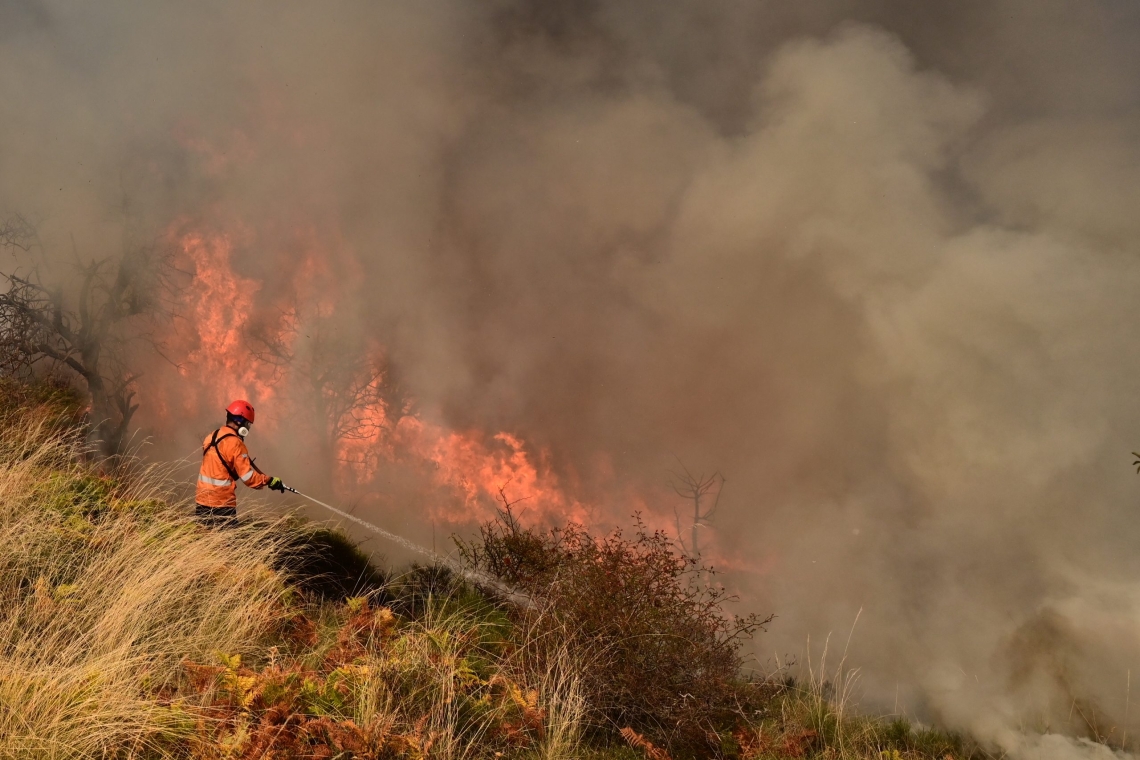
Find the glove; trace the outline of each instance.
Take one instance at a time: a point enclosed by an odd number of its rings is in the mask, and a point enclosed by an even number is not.
[[[268,487],[271,490],[281,492],[283,493],[285,489],[285,485],[281,479],[277,477],[271,477]]]

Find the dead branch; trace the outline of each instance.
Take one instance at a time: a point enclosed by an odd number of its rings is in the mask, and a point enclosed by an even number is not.
[[[695,475],[678,459],[678,464],[683,472],[671,472],[670,484],[674,491],[692,504],[691,540],[687,545],[684,539],[678,509],[674,508],[677,533],[682,547],[689,555],[695,557],[699,556],[698,529],[709,525],[709,521],[716,513],[725,481],[724,476],[718,471],[708,476],[703,474]],[[713,503],[708,506],[707,501],[711,494]]]
[[[91,399],[92,435],[106,456],[120,454],[132,418],[139,407],[135,400],[138,375],[128,369],[132,344],[141,341],[158,348],[154,333],[140,330],[141,323],[162,314],[156,295],[163,285],[165,254],[157,245],[129,248],[119,255],[84,261],[72,240],[73,276],[47,278],[39,259],[24,273],[0,274],[0,286],[7,286],[0,294],[0,374],[25,379],[47,375],[82,380]],[[36,245],[33,228],[18,215],[0,224],[0,247],[27,252]],[[64,280],[69,280],[74,289],[66,292]]]

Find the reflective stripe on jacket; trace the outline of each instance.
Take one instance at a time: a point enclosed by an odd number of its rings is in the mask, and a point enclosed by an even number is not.
[[[196,488],[196,503],[208,507],[227,507],[236,506],[236,479],[255,489],[263,488],[269,483],[270,477],[256,471],[251,462],[245,443],[228,425],[212,433],[203,440],[203,457]],[[212,444],[216,437],[217,444],[216,449]]]

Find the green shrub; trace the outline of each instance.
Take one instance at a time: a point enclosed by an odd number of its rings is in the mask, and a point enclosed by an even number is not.
[[[0,414],[15,414],[24,419],[46,411],[50,413],[51,418],[61,423],[65,422],[78,423],[85,413],[85,403],[81,395],[67,383],[50,378],[27,382],[22,382],[13,378],[3,377],[0,381]]]
[[[304,591],[325,599],[342,600],[357,596],[381,592],[387,581],[384,575],[346,534],[337,531],[320,527],[298,524],[286,533],[286,545],[279,555],[276,568],[284,574],[288,581]]]
[[[464,606],[469,606],[476,601],[472,596],[474,590],[449,568],[440,564],[427,565],[413,564],[407,571],[392,579],[385,589],[386,601],[396,612],[410,618],[419,618],[426,614],[433,606],[446,603],[453,603],[459,599]]]

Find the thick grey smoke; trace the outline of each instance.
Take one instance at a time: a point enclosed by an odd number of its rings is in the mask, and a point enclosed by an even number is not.
[[[346,335],[383,344],[424,414],[456,428],[511,431],[546,449],[582,499],[613,504],[613,488],[660,489],[676,459],[729,477],[711,542],[744,568],[732,576],[752,606],[781,616],[760,648],[783,655],[835,632],[842,640],[862,608],[850,651],[872,706],[901,705],[1016,748],[1016,726],[1140,734],[1125,708],[1132,669],[1140,663],[1140,522],[1129,458],[1140,408],[1132,389],[1140,364],[1130,340],[1140,317],[1140,79],[1140,12],[1126,0],[1004,0],[1000,2],[560,2],[257,4],[62,3],[0,0],[0,210],[31,214],[48,244],[113,247],[124,232],[156,236],[183,219],[227,229],[243,240],[233,262],[266,310],[304,259],[298,229],[325,240],[346,280],[332,319]],[[173,452],[193,448],[214,409],[173,429],[149,429]],[[1023,751],[1069,753],[1079,746],[1052,738]],[[303,444],[277,441],[279,460],[304,456]]]

